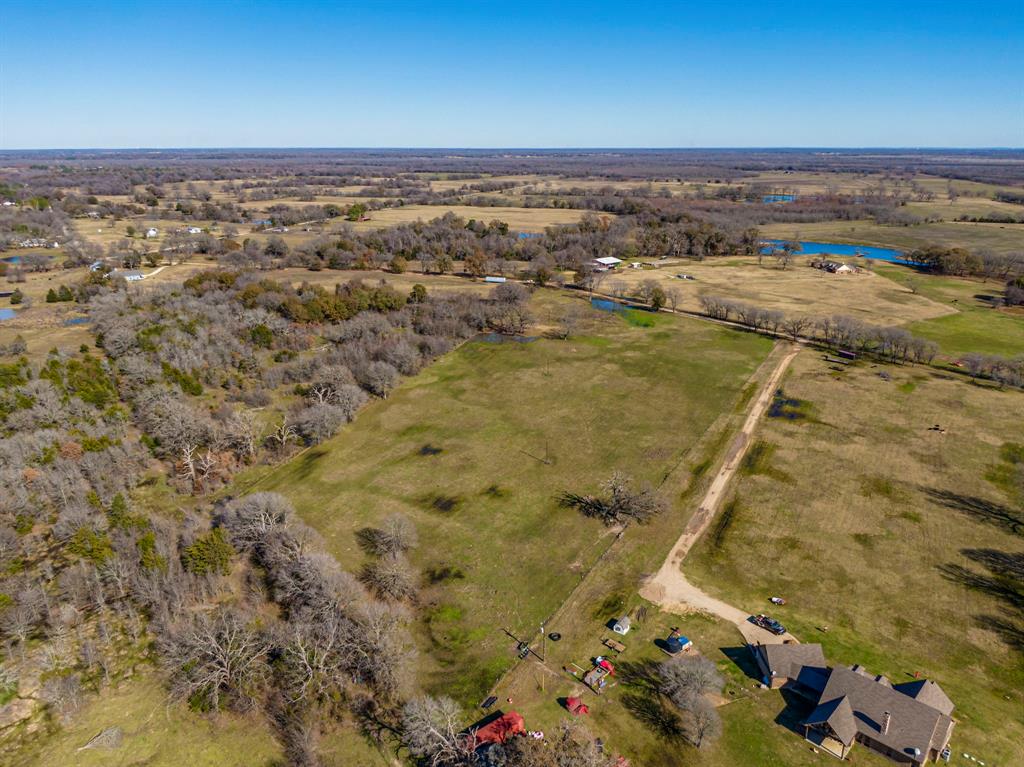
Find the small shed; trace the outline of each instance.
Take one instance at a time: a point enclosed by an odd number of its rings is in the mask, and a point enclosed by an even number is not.
[[[571,713],[576,716],[589,714],[589,708],[579,697],[568,697],[565,703],[567,710]]]
[[[154,227],[151,227],[146,230],[145,235],[146,238],[152,238],[157,237],[159,233],[158,229]]]
[[[506,278],[499,276],[486,276],[484,279],[485,282],[490,283],[498,283],[498,284],[506,282]]]
[[[621,635],[626,635],[629,631],[631,627],[631,618],[627,615],[616,620],[612,627],[614,632]]]

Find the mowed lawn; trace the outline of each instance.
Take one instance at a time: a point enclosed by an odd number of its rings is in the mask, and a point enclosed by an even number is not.
[[[1024,309],[995,309],[989,299],[1001,297],[1004,287],[1000,282],[923,274],[911,268],[897,265],[878,265],[875,270],[880,274],[903,285],[913,284],[919,295],[949,307],[955,307],[955,313],[914,322],[907,326],[909,331],[938,343],[943,353],[954,356],[975,353],[999,355],[1009,357],[1024,354]]]
[[[832,662],[859,663],[900,683],[918,672],[940,683],[957,705],[953,752],[967,752],[992,765],[1022,764],[1020,746],[1024,741],[1024,658],[988,626],[993,619],[1022,630],[1018,603],[1022,583],[1006,572],[998,575],[983,564],[1024,551],[1022,493],[1013,486],[1015,467],[1004,445],[1022,441],[1023,393],[978,386],[919,368],[867,365],[837,372],[810,350],[799,355],[783,386],[795,419],[769,418],[763,425],[732,494],[735,504],[697,545],[685,564],[691,579],[714,594],[752,612],[771,611],[804,642],[821,642]],[[790,603],[779,609],[767,604],[770,595],[783,595]],[[968,578],[988,587],[985,593],[964,584]]]
[[[405,382],[385,401],[375,401],[333,439],[304,453],[264,478],[254,489],[280,491],[292,500],[305,520],[321,532],[332,552],[347,569],[358,570],[367,559],[357,544],[356,531],[398,511],[414,519],[422,542],[413,559],[424,574],[425,588],[417,611],[422,631],[422,680],[426,687],[475,705],[513,660],[506,628],[517,635],[534,635],[542,621],[558,607],[595,560],[616,538],[597,522],[558,505],[562,491],[593,492],[617,469],[654,484],[671,472],[719,415],[733,410],[744,384],[771,348],[766,339],[692,320],[659,315],[646,327],[590,309],[580,335],[567,341],[542,339],[527,343],[470,342]],[[575,299],[548,291],[533,298],[538,314],[555,314]]]

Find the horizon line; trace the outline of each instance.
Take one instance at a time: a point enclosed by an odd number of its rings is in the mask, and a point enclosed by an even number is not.
[[[611,152],[672,151],[681,152],[714,151],[862,151],[873,150],[896,151],[999,151],[1024,152],[1024,146],[980,145],[847,145],[840,146],[816,145],[797,146],[791,145],[703,146],[452,146],[321,146],[317,145],[205,146],[143,146],[93,147],[85,146],[0,148],[0,153],[63,152],[131,152],[208,151],[470,151],[478,152],[511,151],[531,151],[560,152],[579,151]]]

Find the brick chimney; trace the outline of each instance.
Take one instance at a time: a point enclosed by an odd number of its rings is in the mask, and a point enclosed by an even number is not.
[[[883,714],[882,722],[880,731],[883,735],[888,732],[891,720],[891,716],[890,712],[886,711]]]

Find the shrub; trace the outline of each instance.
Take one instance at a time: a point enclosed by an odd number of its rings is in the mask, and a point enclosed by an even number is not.
[[[230,562],[235,550],[224,536],[223,532],[220,528],[216,528],[208,534],[199,538],[193,543],[182,550],[182,563],[186,570],[197,575],[219,574],[226,575],[230,572]]]

